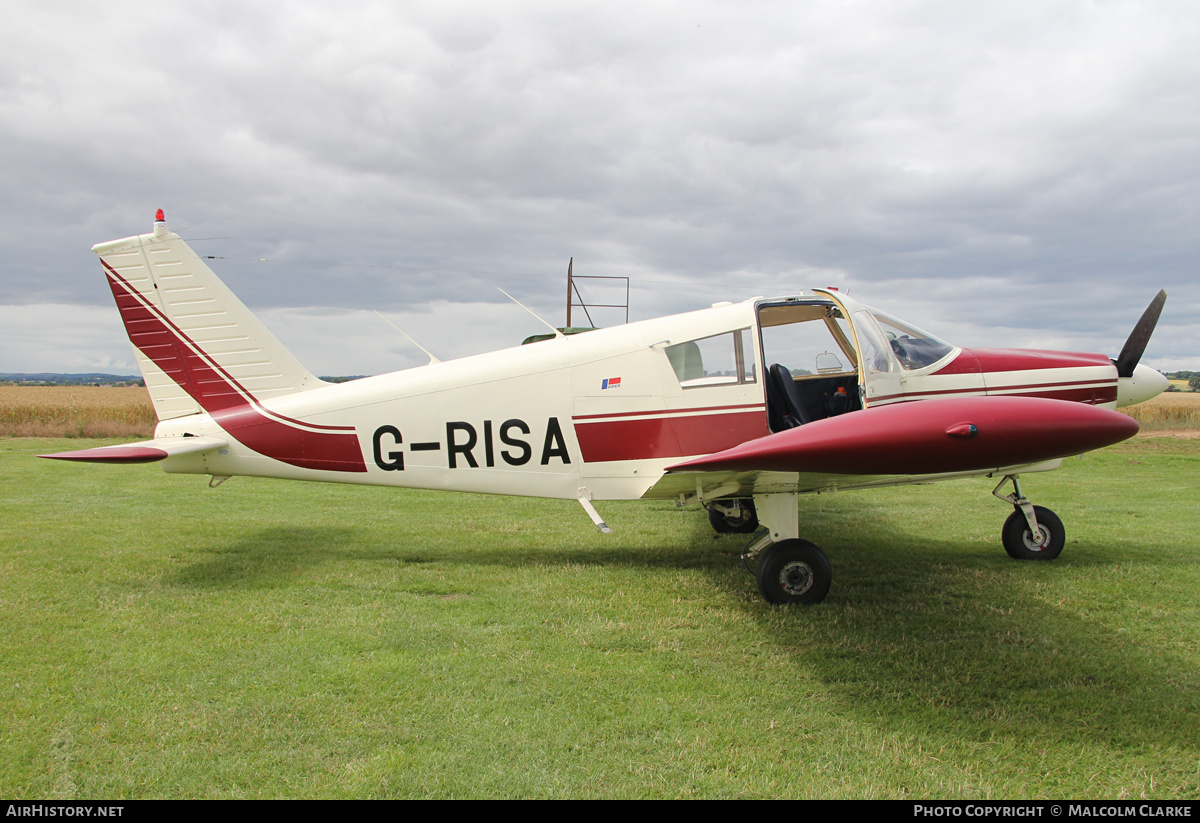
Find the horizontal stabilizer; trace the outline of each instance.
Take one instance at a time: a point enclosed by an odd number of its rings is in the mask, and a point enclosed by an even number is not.
[[[171,456],[204,451],[228,447],[228,441],[213,437],[171,437],[133,443],[108,446],[91,449],[41,455],[45,458],[86,462],[117,464],[132,464],[158,462]]]
[[[967,472],[1057,459],[1112,445],[1135,435],[1140,427],[1131,417],[1108,409],[1077,402],[1034,397],[982,396],[893,404],[821,420],[756,439],[724,451],[668,467],[667,472],[710,471],[763,471],[820,473],[839,475],[916,475]]]

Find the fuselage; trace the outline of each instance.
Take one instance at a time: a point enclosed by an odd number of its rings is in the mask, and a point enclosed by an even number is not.
[[[57,460],[125,464],[158,462],[169,472],[211,474],[213,484],[235,475],[576,499],[599,529],[610,531],[591,500],[649,498],[703,503],[715,530],[755,532],[743,558],[757,558],[759,591],[772,603],[818,603],[829,589],[832,568],[820,549],[800,537],[797,495],[987,475],[1002,478],[992,493],[1014,507],[1001,534],[1012,557],[1051,559],[1066,542],[1061,520],[1023,495],[1019,475],[1056,469],[1065,457],[1120,442],[1136,433],[1137,423],[1112,408],[1146,400],[1167,387],[1163,376],[1138,364],[1167,296],[1161,291],[1134,328],[1116,361],[1099,354],[1005,349],[962,349],[831,289],[733,304],[569,336],[336,385],[321,381],[296,360],[179,236],[170,232],[160,209],[151,232],[95,245],[159,420],[153,440],[44,455]],[[1011,481],[1012,495],[998,494]]]
[[[765,436],[785,425],[770,381],[787,373],[798,393],[803,422],[891,404],[960,396],[1016,395],[1067,400],[1111,408],[1118,403],[1117,369],[1105,355],[1008,349],[963,349],[951,346],[840,295],[819,291],[788,298],[760,299],[552,339],[485,354],[231,406],[161,422],[155,437],[226,436],[230,447],[213,452],[175,456],[163,461],[166,471],[273,477],[576,499],[632,499],[642,497],[669,466],[687,458],[711,454]]]

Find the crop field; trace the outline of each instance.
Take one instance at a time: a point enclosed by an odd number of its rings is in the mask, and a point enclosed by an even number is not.
[[[156,420],[147,390],[140,387],[55,386],[51,387],[0,386],[0,437],[116,437],[147,438],[152,437]],[[1200,393],[1175,392],[1161,395],[1150,402],[1122,410],[1138,420],[1145,432],[1200,430]]]
[[[1138,420],[1144,432],[1164,432],[1186,430],[1200,430],[1200,392],[1173,392],[1162,394],[1148,402],[1134,406],[1127,407],[1121,410]]]
[[[152,437],[156,419],[147,389],[139,387],[48,386],[0,386],[0,437],[56,437],[89,438],[103,437],[146,438]]]
[[[802,498],[802,533],[827,550],[836,576],[828,600],[809,608],[767,606],[737,559],[743,541],[711,532],[702,511],[660,503],[598,503],[614,534],[600,535],[576,503],[235,478],[213,490],[203,477],[164,474],[154,466],[101,466],[39,461],[35,454],[112,442],[0,439],[0,632],[0,796],[15,798],[447,797],[1200,798],[1200,440],[1145,436],[1065,463],[1061,471],[1024,477],[1025,491],[1064,519],[1068,546],[1052,563],[1011,561],[998,542],[1006,511],[985,479]]]

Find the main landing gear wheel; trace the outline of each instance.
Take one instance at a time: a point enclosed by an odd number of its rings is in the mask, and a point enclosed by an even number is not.
[[[1002,531],[1002,542],[1007,553],[1012,557],[1018,559],[1034,559],[1049,560],[1058,557],[1065,544],[1065,529],[1059,517],[1050,510],[1040,506],[1034,506],[1034,515],[1039,527],[1039,534],[1035,537],[1023,512],[1018,508],[1007,518]]]
[[[832,571],[827,557],[817,546],[810,542],[798,539],[788,539],[776,543],[765,551],[758,562],[757,579],[760,592],[767,601],[776,604],[811,604],[820,602],[828,593],[832,580]]]
[[[745,533],[752,533],[758,529],[759,525],[753,501],[749,499],[720,501],[708,507],[708,514],[711,526],[716,532],[724,534]],[[719,504],[728,510],[723,512],[717,507]]]

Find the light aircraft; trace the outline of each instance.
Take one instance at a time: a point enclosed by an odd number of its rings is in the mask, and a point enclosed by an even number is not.
[[[1148,400],[1166,388],[1167,380],[1139,362],[1166,299],[1165,291],[1154,298],[1116,360],[1100,354],[956,347],[833,289],[814,289],[791,296],[718,304],[698,311],[549,339],[488,353],[334,385],[314,377],[285,349],[167,224],[160,209],[150,233],[95,245],[160,420],[150,441],[46,455],[57,459],[114,463],[161,462],[164,471],[211,475],[210,486],[241,475],[578,500],[599,529],[609,532],[592,501],[666,498],[705,506],[715,530],[755,533],[746,550],[763,597],[776,604],[822,601],[831,586],[831,566],[821,549],[800,537],[797,495],[978,476],[1000,478],[992,493],[1014,509],[1002,528],[1002,544],[1012,558],[1054,559],[1066,538],[1061,519],[1025,497],[1019,476],[1059,468],[1063,458],[1116,443],[1137,433],[1137,422],[1112,409]]]

